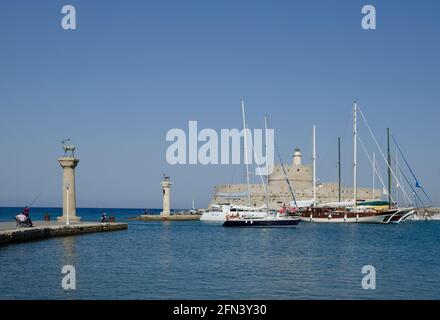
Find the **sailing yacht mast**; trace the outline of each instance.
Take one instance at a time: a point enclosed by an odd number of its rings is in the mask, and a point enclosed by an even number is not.
[[[265,146],[266,166],[266,186],[265,190],[266,204],[267,213],[269,213],[269,189],[268,191],[269,185],[269,173],[268,154],[268,136],[267,138],[268,123],[267,116],[265,116]]]
[[[374,152],[373,155],[373,177],[372,194],[372,200],[374,200],[375,183],[376,169],[376,157]]]
[[[355,101],[354,103],[354,111],[353,132],[353,154],[354,152],[353,159],[353,193],[354,207],[356,207],[357,201],[357,105]]]
[[[313,206],[316,207],[316,127],[317,126],[313,125]]]
[[[401,177],[400,179],[398,168],[399,168],[398,159],[397,146],[395,149],[395,168],[396,174],[399,178],[399,180],[396,179],[395,192],[395,201],[397,206],[398,200],[398,188],[400,187],[399,182],[400,180],[401,182]]]
[[[248,139],[247,133],[246,122],[245,113],[244,100],[241,101],[242,113],[243,127],[244,147],[244,160],[246,167],[246,172],[247,192],[247,196],[248,206],[250,206],[250,191],[249,184],[250,186],[249,177],[249,169],[248,152],[248,148],[247,143],[248,145],[247,137]]]
[[[391,162],[390,143],[390,130],[391,129],[387,128],[387,148],[388,156],[387,160],[388,166],[388,194],[389,208],[391,208],[391,200],[392,202],[391,195],[392,189],[391,170]]]
[[[338,201],[341,202],[341,156],[340,145],[341,139],[342,138],[338,137]]]

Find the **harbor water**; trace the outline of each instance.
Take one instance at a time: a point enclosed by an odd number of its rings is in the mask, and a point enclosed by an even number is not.
[[[145,212],[141,209],[78,209],[77,214],[87,221],[97,221],[103,211],[116,217],[117,222],[129,222],[128,231],[90,234],[0,246],[0,299],[440,299],[440,222],[411,221],[398,225],[354,224],[330,224],[302,223],[293,228],[248,229],[244,228],[224,228],[219,224],[196,221],[174,222],[150,222],[127,220]],[[61,285],[63,275],[61,271],[64,265],[73,265],[76,270],[76,290],[64,291]],[[365,290],[362,286],[362,268],[366,265],[374,266],[376,273],[376,290]],[[58,208],[32,208],[31,213],[34,220],[42,220],[46,212],[54,219],[62,210]],[[0,208],[0,221],[11,221],[20,208]],[[156,213],[160,210],[149,210]]]

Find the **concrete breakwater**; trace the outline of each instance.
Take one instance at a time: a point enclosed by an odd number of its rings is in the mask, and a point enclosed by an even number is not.
[[[54,237],[58,237],[85,234],[90,233],[116,231],[128,229],[128,224],[124,223],[82,223],[66,225],[62,225],[54,223],[36,222],[34,227],[30,228],[15,228],[15,223],[0,223],[0,245],[19,242],[29,241]]]

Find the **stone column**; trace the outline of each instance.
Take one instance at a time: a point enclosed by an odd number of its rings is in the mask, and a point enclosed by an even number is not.
[[[80,222],[81,218],[76,216],[76,200],[75,177],[75,169],[79,161],[80,160],[73,157],[64,157],[57,159],[63,169],[63,184],[62,188],[63,196],[63,213],[62,217],[58,217],[57,221],[63,222],[67,222],[67,220],[71,223],[76,223]]]
[[[163,191],[163,211],[161,212],[161,216],[164,217],[169,217],[170,215],[170,188],[172,184],[170,181],[170,177],[165,176],[164,179],[164,180],[161,184]]]

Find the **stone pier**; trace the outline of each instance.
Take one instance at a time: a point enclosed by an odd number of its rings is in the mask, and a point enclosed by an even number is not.
[[[28,228],[16,228],[15,223],[4,222],[0,222],[0,245],[3,245],[11,243],[31,241],[56,237],[77,235],[90,233],[126,230],[128,229],[128,223],[101,223],[87,222],[76,224],[64,225],[54,222],[48,222],[38,221],[34,223],[34,227]]]

